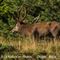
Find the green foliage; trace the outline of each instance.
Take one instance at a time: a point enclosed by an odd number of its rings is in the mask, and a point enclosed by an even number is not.
[[[15,26],[16,22],[17,21],[15,21],[17,17],[18,19],[19,20],[23,20],[23,18],[25,22],[32,23],[33,21],[33,23],[37,21],[39,22],[40,21],[52,21],[53,20],[60,21],[60,0],[1,0],[0,3],[0,35],[5,35],[3,34],[7,35],[5,34],[10,35],[7,33],[9,33],[14,26]]]

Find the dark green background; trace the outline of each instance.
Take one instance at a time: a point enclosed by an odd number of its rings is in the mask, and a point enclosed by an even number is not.
[[[15,26],[16,22],[16,18],[18,18],[20,20],[24,19],[24,21],[31,24],[34,23],[42,21],[52,21],[53,20],[60,21],[60,0],[0,0],[0,36],[5,36],[3,37],[9,38],[13,36],[14,35],[10,32],[13,27]]]

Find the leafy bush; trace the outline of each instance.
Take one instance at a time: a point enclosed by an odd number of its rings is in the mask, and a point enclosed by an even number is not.
[[[49,1],[45,0],[1,0],[0,3],[0,35],[5,35],[3,34],[8,35],[9,35],[8,32],[10,32],[13,27],[14,27],[16,23],[15,19],[16,20],[17,17],[19,20],[23,20],[24,18],[24,21],[28,23],[32,23],[42,21],[52,21],[53,20],[60,21],[60,0],[47,0]]]

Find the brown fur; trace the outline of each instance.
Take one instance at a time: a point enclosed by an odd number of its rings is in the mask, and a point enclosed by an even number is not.
[[[17,22],[16,26],[12,29],[12,32],[16,32],[14,31],[21,33],[22,35],[30,37],[32,34],[34,29],[33,25],[34,27],[33,23],[32,25],[30,24],[26,24],[21,22]],[[18,28],[16,28],[17,25]]]
[[[31,24],[29,24],[21,22],[18,21],[16,25],[12,30],[12,32],[16,31],[22,34],[23,35],[27,36],[31,36],[34,35],[35,39],[37,36],[38,39],[43,36],[44,37],[51,33],[55,39],[56,36],[57,38],[58,33],[60,30],[60,24],[59,23],[55,21],[49,22],[42,22]],[[16,27],[17,25],[18,29]]]
[[[31,24],[26,24],[22,22],[20,22],[18,21],[16,25],[12,30],[13,33],[15,31],[21,33],[22,35],[29,36],[34,36],[35,39],[37,35],[37,39],[38,38],[42,36],[44,36],[48,34],[49,26],[47,22],[42,22]],[[16,28],[17,25],[18,28]]]
[[[60,23],[55,21],[51,21],[53,22],[50,22],[50,31],[55,39],[56,38],[58,37],[58,34],[60,34],[59,30],[60,32]]]
[[[35,28],[36,26],[35,32],[38,33],[37,36],[39,35],[38,39],[39,38],[43,38],[46,37],[49,33],[49,26],[48,22],[39,22],[41,23],[36,23]]]

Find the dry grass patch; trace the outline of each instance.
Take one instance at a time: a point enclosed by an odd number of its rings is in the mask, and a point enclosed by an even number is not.
[[[17,49],[22,53],[27,52],[34,53],[38,53],[42,51],[47,51],[45,52],[50,53],[54,52],[52,53],[56,52],[56,54],[60,52],[60,41],[58,40],[57,40],[53,43],[52,41],[48,42],[44,41],[45,42],[38,42],[34,40],[26,38],[25,40],[25,38],[21,40],[19,39],[20,40],[15,39],[17,40],[6,40],[5,38],[1,37],[0,38],[0,44],[5,45],[10,45]],[[54,49],[55,49],[55,50],[54,51]]]

